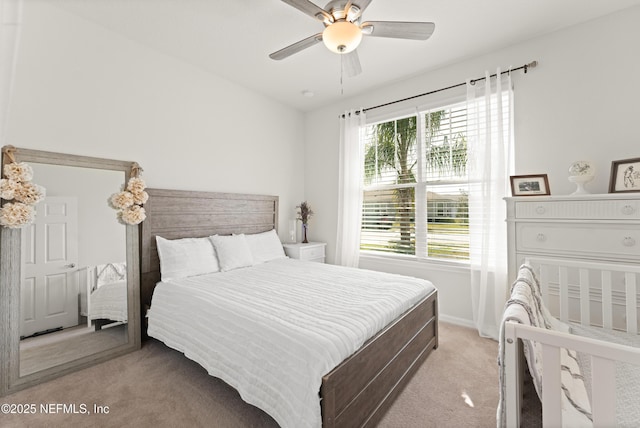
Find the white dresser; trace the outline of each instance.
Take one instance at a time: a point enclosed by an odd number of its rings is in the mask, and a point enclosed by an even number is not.
[[[509,259],[508,263],[510,281],[514,280],[519,266],[526,256],[536,256],[635,264],[640,263],[640,194],[612,194],[569,196],[537,196],[505,198],[507,205]]]
[[[325,261],[325,251],[326,243],[316,242],[311,242],[307,243],[299,243],[283,244],[286,255],[291,258],[302,260],[319,262],[324,263]]]

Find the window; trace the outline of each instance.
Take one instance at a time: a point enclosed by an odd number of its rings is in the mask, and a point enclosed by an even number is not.
[[[396,254],[423,259],[469,260],[468,188],[467,169],[466,103],[462,102],[432,110],[421,111],[414,115],[367,125],[361,133],[364,149],[364,186],[360,250],[382,254]]]

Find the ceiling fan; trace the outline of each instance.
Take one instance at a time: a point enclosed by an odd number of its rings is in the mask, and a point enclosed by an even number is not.
[[[331,0],[325,7],[321,8],[308,0],[281,0],[285,3],[322,22],[325,27],[324,31],[299,41],[269,55],[273,60],[280,60],[323,41],[328,49],[336,53],[343,54],[345,71],[348,76],[354,76],[362,72],[358,55],[356,49],[360,43],[363,35],[368,36],[420,40],[427,40],[435,30],[435,24],[431,22],[409,22],[371,21],[361,22],[362,13],[368,7],[372,0]]]

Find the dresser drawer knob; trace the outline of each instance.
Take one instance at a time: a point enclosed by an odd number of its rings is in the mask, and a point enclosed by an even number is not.
[[[535,210],[537,214],[544,214],[546,210],[544,206],[537,206]]]
[[[622,213],[626,215],[630,215],[634,214],[635,210],[634,206],[630,205],[626,205],[622,207]]]
[[[545,234],[541,233],[539,233],[536,235],[536,239],[538,242],[542,242],[546,241],[546,237]]]
[[[627,247],[631,247],[635,246],[636,242],[636,240],[632,237],[625,237],[623,240],[623,245]]]

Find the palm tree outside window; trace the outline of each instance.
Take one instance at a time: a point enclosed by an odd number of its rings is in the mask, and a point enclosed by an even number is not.
[[[469,260],[468,189],[467,164],[466,107],[464,102],[388,121],[367,125],[363,133],[365,156],[364,161],[362,223],[360,247],[361,251],[383,254],[393,254],[424,259]]]

